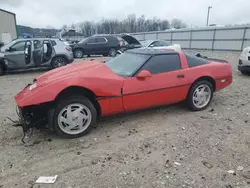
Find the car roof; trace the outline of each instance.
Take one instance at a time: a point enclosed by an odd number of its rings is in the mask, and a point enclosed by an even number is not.
[[[14,40],[18,41],[31,40],[29,41],[37,40],[52,40],[61,41],[60,39],[56,38],[18,38]],[[64,41],[62,41],[62,42],[63,42]]]
[[[162,55],[173,54],[177,54],[179,53],[175,51],[170,49],[161,49],[145,48],[138,48],[134,49],[128,50],[125,52],[130,53],[138,54],[149,55]]]

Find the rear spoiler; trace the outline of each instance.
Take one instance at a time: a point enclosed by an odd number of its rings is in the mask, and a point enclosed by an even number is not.
[[[223,59],[211,58],[206,57],[208,56],[203,56],[199,53],[194,56],[199,57],[205,59],[209,61],[212,61],[224,63],[228,63],[229,62]]]

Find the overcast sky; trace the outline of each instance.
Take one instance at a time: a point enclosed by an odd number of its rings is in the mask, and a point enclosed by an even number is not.
[[[174,18],[179,18],[186,22],[190,28],[190,26],[202,26],[206,25],[207,7],[212,6],[210,18],[210,24],[214,23],[219,25],[234,24],[239,24],[249,22],[250,24],[250,0],[0,0],[0,8],[16,13],[17,23],[21,25],[25,25],[33,27],[43,27],[52,26],[59,29],[64,24],[76,23],[87,20],[93,21],[97,21],[103,18],[121,19],[125,18],[128,14],[135,13],[137,16],[144,15],[148,18],[156,17],[170,20]]]

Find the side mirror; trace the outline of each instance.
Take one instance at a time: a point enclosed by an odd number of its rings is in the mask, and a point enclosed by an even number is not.
[[[5,48],[5,52],[10,52],[11,50],[11,48],[7,48],[6,50]]]
[[[152,75],[149,71],[145,70],[143,70],[135,77],[139,79],[143,79],[147,78],[152,77]]]

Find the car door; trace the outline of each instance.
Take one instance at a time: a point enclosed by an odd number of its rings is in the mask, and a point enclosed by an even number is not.
[[[96,54],[97,52],[98,46],[97,41],[95,37],[92,37],[88,39],[84,45],[84,53],[86,54],[93,55],[91,54]]]
[[[50,65],[50,63],[52,59],[55,55],[55,50],[52,44],[51,40],[43,40],[42,43],[42,58],[43,56],[42,60],[41,65]]]
[[[139,74],[141,70],[146,70],[151,73],[151,77],[143,79],[138,79],[136,76],[128,78],[124,81],[123,94],[123,99],[124,107],[125,111],[129,111],[167,104],[174,103],[184,100],[186,97],[189,86],[185,78],[185,69],[182,69],[182,67],[179,56],[178,54],[169,54],[165,55],[157,55],[152,57],[138,72]]]
[[[104,54],[108,52],[109,51],[108,40],[104,37],[97,37],[96,40],[96,53],[99,54]]]
[[[39,67],[41,64],[43,60],[43,42],[40,40],[34,40],[33,43],[33,60],[36,67]]]
[[[29,40],[27,40],[25,44],[24,55],[25,53],[25,63],[27,68],[35,67],[34,66],[33,57],[32,50],[33,52],[32,42]]]
[[[11,69],[15,69],[26,68],[27,66],[26,62],[25,61],[25,50],[26,40],[21,40],[23,41],[18,41],[14,44],[5,52],[5,56],[8,63],[8,67]]]

